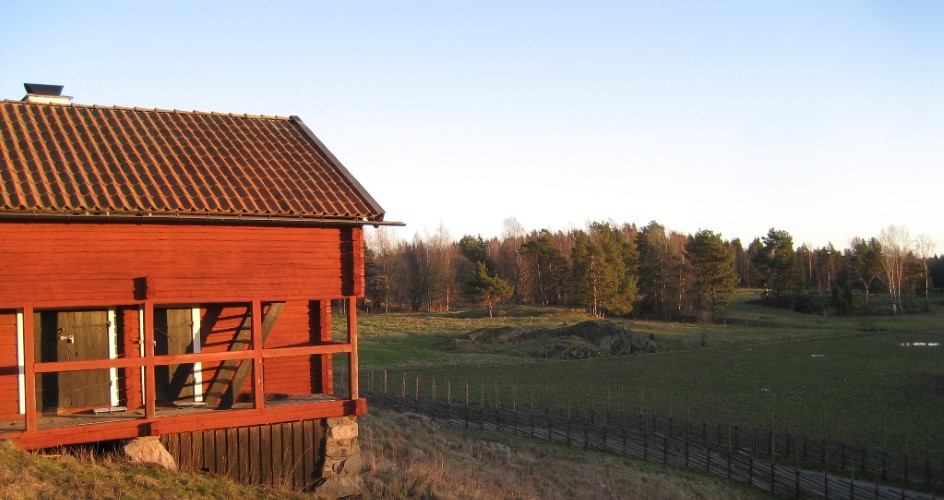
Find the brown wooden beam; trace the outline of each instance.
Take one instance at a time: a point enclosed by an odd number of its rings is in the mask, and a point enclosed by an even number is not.
[[[256,352],[246,352],[245,357],[229,360],[220,365],[205,397],[204,402],[213,407],[218,405],[227,391],[232,391],[232,398],[234,402],[251,368],[251,364],[242,362],[242,360],[256,357]],[[261,321],[261,332],[262,338],[258,348],[262,349],[284,306],[285,302],[272,302]],[[246,351],[253,334],[253,312],[251,309],[249,317],[244,321],[231,346],[231,352],[238,350]]]
[[[123,358],[34,363],[33,373],[50,373],[113,368],[132,368],[146,366],[144,358],[134,357],[132,358]],[[154,360],[155,366],[160,366],[204,362],[253,359],[255,355],[252,351],[229,351],[210,353],[195,353],[172,355],[155,355]],[[352,351],[352,345],[348,343],[331,342],[326,344],[314,345],[303,345],[291,347],[271,348],[263,350],[263,359],[307,355],[346,353]]]
[[[27,431],[0,432],[0,439],[10,439],[21,449],[39,449],[71,444],[84,443],[186,432],[258,425],[264,425],[312,419],[366,414],[367,404],[366,399],[328,401],[255,409],[215,411],[196,414],[152,419],[134,419],[112,422]]]
[[[352,351],[352,344],[344,343],[331,342],[326,344],[305,346],[277,348],[263,351],[263,357],[267,359],[272,358],[307,355],[346,353]]]
[[[332,333],[331,310],[331,299],[323,299],[318,301],[319,335],[319,341],[323,343],[328,343],[333,342]],[[331,354],[322,354],[320,357],[320,370],[321,392],[325,394],[334,394],[333,379],[333,358]]]

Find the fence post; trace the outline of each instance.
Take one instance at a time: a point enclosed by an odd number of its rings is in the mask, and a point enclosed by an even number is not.
[[[648,461],[649,442],[648,437],[649,437],[648,433],[644,433],[644,448],[643,459],[644,461]]]
[[[553,436],[553,428],[552,426],[553,416],[550,409],[549,403],[546,399],[546,408],[547,424],[548,440],[554,441]]]
[[[468,380],[466,380],[465,387],[464,407],[465,427],[468,428],[469,426],[469,385]]]
[[[748,479],[749,485],[753,485],[753,449],[752,449],[750,454],[749,455],[749,470]]]
[[[883,441],[882,464],[882,480],[885,481],[886,479],[887,457],[887,414],[883,421]]]
[[[626,438],[627,438],[625,422],[620,426],[621,430],[622,438],[622,454],[626,454],[627,449],[626,446]],[[624,416],[625,418],[625,413],[622,413],[621,416],[625,421]]]
[[[479,417],[480,429],[484,431],[485,419],[485,409],[484,386],[484,382],[482,382],[480,388],[480,406]]]
[[[530,392],[530,398],[529,413],[530,417],[529,419],[530,435],[533,439],[534,435],[534,407],[533,388]]]
[[[572,421],[570,412],[569,401],[568,403],[568,410],[566,420],[567,425],[566,428],[566,442],[569,446],[571,443],[571,421]]]
[[[496,381],[495,386],[495,420],[496,430],[500,430],[500,388],[498,383]]]
[[[584,447],[586,450],[589,446],[589,428],[588,413],[585,409],[584,414]]]
[[[668,461],[667,459],[668,447],[668,436],[667,434],[663,436],[663,465],[667,465]]]

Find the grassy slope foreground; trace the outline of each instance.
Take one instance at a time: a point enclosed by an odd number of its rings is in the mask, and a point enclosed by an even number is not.
[[[362,446],[367,458],[367,496],[379,498],[613,498],[681,499],[690,498],[768,498],[765,494],[740,484],[703,476],[682,470],[663,467],[610,454],[574,448],[538,440],[530,440],[503,433],[462,430],[441,426],[419,416],[375,409],[362,424]]]
[[[696,498],[765,498],[764,494],[739,484],[621,458],[613,455],[561,446],[550,443],[520,439],[501,433],[462,431],[437,425],[425,419],[376,409],[362,419],[361,440],[365,461],[364,481],[366,498]],[[103,457],[87,452],[52,454],[28,453],[6,445],[0,447],[0,498],[262,498],[306,498],[303,494],[281,489],[245,486],[205,474],[172,472],[150,466],[133,465],[109,456]]]

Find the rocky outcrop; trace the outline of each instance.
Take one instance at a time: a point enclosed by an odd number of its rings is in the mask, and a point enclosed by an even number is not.
[[[360,474],[363,468],[363,459],[359,449],[358,436],[358,425],[356,417],[325,418],[325,438],[324,461],[321,472],[321,478],[315,487],[315,498],[341,498],[354,496],[360,494],[363,488],[363,481]]]
[[[476,330],[454,340],[452,346],[459,348],[469,344],[502,344],[536,339],[546,341],[545,345],[533,352],[534,356],[558,359],[578,359],[582,358],[659,352],[659,345],[649,336],[632,332],[627,328],[617,323],[601,320],[595,320],[558,328],[522,329],[510,327],[489,328]]]
[[[141,463],[154,464],[169,470],[178,470],[177,465],[173,457],[163,445],[157,437],[140,437],[126,441],[122,447],[123,454],[131,461],[137,463]]]

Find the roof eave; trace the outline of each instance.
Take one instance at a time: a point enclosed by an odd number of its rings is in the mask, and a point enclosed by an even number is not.
[[[385,211],[379,204],[367,191],[351,173],[297,115],[291,115],[290,120],[295,123],[310,141],[315,148],[319,150],[323,157],[328,160],[351,185],[368,205],[376,215],[370,218],[371,221],[378,222],[382,221],[385,215]]]
[[[405,226],[400,222],[353,218],[323,217],[299,217],[277,216],[243,215],[179,214],[158,214],[142,213],[138,214],[98,213],[74,213],[31,211],[0,211],[0,221],[63,222],[126,223],[140,224],[146,223],[212,224],[292,226],[320,227],[335,226]]]

